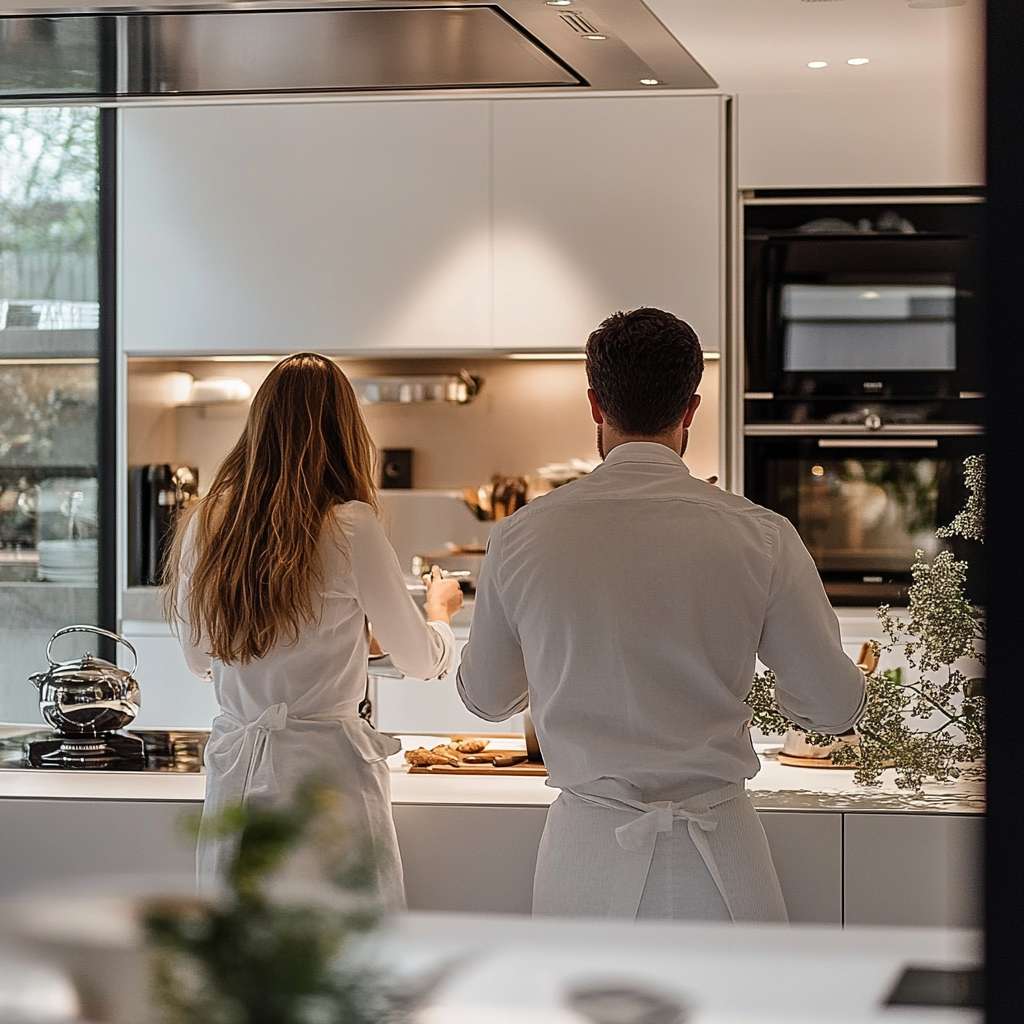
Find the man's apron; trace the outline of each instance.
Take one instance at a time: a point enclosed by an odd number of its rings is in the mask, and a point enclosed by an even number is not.
[[[695,920],[786,922],[785,904],[760,820],[741,785],[730,785],[684,801],[645,802],[627,797],[609,779],[580,790],[564,790],[549,812],[539,854],[535,880],[534,913],[579,916],[676,918]]]

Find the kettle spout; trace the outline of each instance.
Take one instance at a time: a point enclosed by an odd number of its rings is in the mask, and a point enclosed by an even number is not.
[[[48,673],[36,673],[29,676],[29,681],[38,689],[40,689],[48,677]]]

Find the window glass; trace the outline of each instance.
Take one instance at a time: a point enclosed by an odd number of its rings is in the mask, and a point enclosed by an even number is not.
[[[98,198],[99,192],[98,111],[92,107],[0,108],[0,648],[5,674],[0,686],[0,721],[38,723],[37,695],[27,676],[43,667],[46,640],[60,626],[97,621],[98,534]],[[77,654],[72,642],[56,652],[61,658]]]

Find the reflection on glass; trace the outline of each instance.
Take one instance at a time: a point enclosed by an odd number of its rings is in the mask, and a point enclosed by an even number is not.
[[[0,328],[9,329],[96,329],[98,316],[97,231],[98,176],[97,115],[95,108],[0,108]]]
[[[951,284],[884,285],[880,284],[834,285],[799,284],[782,287],[781,313],[784,323],[784,367],[791,371],[869,372],[874,371],[945,371],[956,369],[955,287]]]
[[[938,526],[939,464],[935,459],[895,460],[846,458],[802,464],[798,476],[796,502],[801,535],[821,571],[905,572],[918,547],[932,554],[939,549],[933,533]]]
[[[0,19],[0,96],[11,98],[41,95],[51,96],[68,94],[93,95],[101,93],[101,45],[105,24],[110,20],[92,16],[70,17],[9,17]]]
[[[58,627],[97,620],[98,451],[98,120],[96,108],[0,108],[0,654],[6,667],[0,693],[0,721],[38,722],[37,696],[25,679],[40,667],[47,639]],[[69,658],[76,652],[70,643],[61,655]]]

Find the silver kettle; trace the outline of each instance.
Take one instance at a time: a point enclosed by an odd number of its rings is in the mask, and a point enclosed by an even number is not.
[[[51,638],[45,651],[50,670],[30,676],[30,681],[38,688],[41,713],[46,722],[60,735],[97,737],[116,732],[126,727],[136,718],[141,706],[140,686],[134,676],[138,663],[138,655],[131,643],[117,634],[90,625],[75,625],[58,630]],[[87,652],[82,658],[57,663],[52,656],[53,645],[59,638],[74,633],[91,633],[114,640],[130,650],[134,661],[129,671]]]

